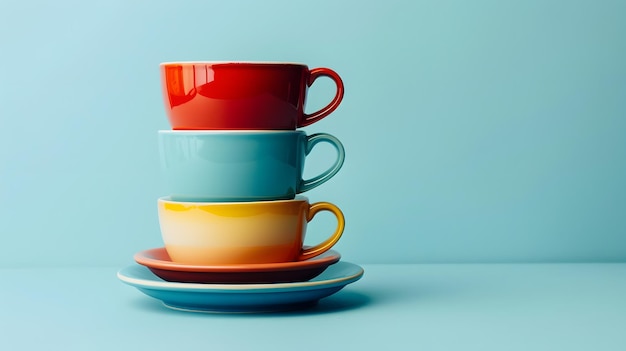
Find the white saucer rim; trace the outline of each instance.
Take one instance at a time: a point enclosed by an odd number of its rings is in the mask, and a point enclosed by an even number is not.
[[[128,266],[118,270],[117,275],[118,279],[125,283],[135,287],[177,291],[183,290],[188,291],[208,292],[212,291],[227,292],[243,292],[264,291],[269,291],[287,289],[314,289],[320,287],[327,288],[349,282],[345,284],[359,280],[364,274],[364,269],[357,264],[344,261],[340,261],[329,267],[342,263],[351,265],[355,268],[357,268],[356,272],[347,276],[323,280],[317,280],[302,282],[247,284],[216,284],[194,283],[185,283],[162,281],[155,281],[129,277],[122,274],[123,270],[135,265],[145,269],[149,269],[142,265],[136,264]],[[160,279],[155,275],[155,279]]]

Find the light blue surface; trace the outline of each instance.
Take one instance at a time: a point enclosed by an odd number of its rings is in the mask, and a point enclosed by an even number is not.
[[[301,131],[195,131],[161,130],[159,134],[159,151],[161,159],[161,171],[166,182],[166,192],[175,201],[233,202],[250,201],[264,201],[292,199],[298,194],[311,190],[331,179],[342,167],[345,157],[345,151],[340,141],[328,133],[319,133],[308,135]],[[334,158],[328,158],[329,167],[311,178],[303,179],[303,172],[307,157],[318,143],[329,143],[337,152]]]
[[[328,66],[342,75],[346,90],[344,101],[331,116],[305,129],[307,133],[328,132],[339,138],[346,148],[346,163],[334,179],[306,194],[312,200],[336,203],[346,214],[346,231],[336,249],[351,262],[625,261],[626,257],[626,137],[626,26],[624,1],[461,1],[248,1],[22,1],[0,2],[0,232],[3,248],[0,267],[109,264],[120,267],[137,251],[162,246],[154,201],[167,193],[160,171],[156,130],[169,128],[162,101],[158,64],[167,60],[263,60],[303,62],[312,67]],[[310,90],[307,112],[315,111],[329,100],[335,85],[328,79],[319,79]],[[321,150],[307,161],[305,177],[325,168],[333,150]],[[322,221],[308,229],[313,243],[331,225]]]
[[[120,282],[115,275],[117,267],[86,269],[0,269],[0,282],[12,282],[0,288],[0,298],[3,303],[0,321],[0,348],[4,350],[39,350],[61,347],[65,350],[295,350],[395,350],[538,351],[569,350],[620,351],[626,349],[626,302],[626,264],[536,264],[498,265],[466,264],[462,265],[363,265],[366,274],[361,280],[322,300],[315,309],[294,313],[262,314],[209,314],[181,312],[164,308],[161,303]]]

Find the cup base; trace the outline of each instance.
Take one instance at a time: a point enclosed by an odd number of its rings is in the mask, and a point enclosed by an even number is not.
[[[213,266],[226,265],[259,264],[294,262],[301,252],[302,248],[291,243],[286,244],[268,246],[250,247],[237,247],[233,248],[221,247],[208,248],[188,246],[165,245],[167,253],[173,262],[181,264]]]

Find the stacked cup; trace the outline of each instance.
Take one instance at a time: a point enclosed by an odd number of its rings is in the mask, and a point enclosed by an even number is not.
[[[336,205],[326,202],[311,203],[301,194],[326,182],[340,170],[344,161],[344,147],[338,139],[327,133],[307,134],[297,129],[319,121],[335,110],[343,98],[343,82],[337,73],[327,68],[310,69],[304,64],[260,62],[174,62],[161,64],[164,99],[167,113],[172,129],[159,131],[158,138],[162,169],[169,195],[158,199],[158,213],[164,248],[157,251],[139,253],[134,258],[166,280],[185,282],[224,283],[260,283],[285,282],[311,279],[324,269],[311,270],[308,275],[268,274],[262,276],[240,275],[218,278],[214,275],[190,278],[180,272],[196,272],[208,267],[205,272],[226,272],[232,267],[274,267],[278,269],[301,262],[324,261],[323,268],[340,260],[337,252],[328,259],[331,247],[340,239],[344,228],[344,216]],[[336,84],[336,94],[328,105],[311,115],[304,112],[307,90],[316,79],[323,76],[331,78]],[[302,179],[306,157],[319,142],[331,144],[337,152],[331,167],[315,177]],[[332,234],[315,246],[304,246],[307,225],[320,211],[329,211],[337,218],[337,224]],[[154,262],[168,262],[169,267],[160,267]]]

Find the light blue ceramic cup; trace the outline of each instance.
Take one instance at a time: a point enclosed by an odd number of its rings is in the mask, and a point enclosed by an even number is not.
[[[162,170],[171,199],[176,201],[225,202],[259,201],[293,199],[295,195],[312,189],[324,183],[334,176],[342,167],[345,156],[344,147],[336,137],[325,133],[319,133],[308,136],[302,131],[246,131],[230,130],[226,131],[194,130],[161,130],[158,134]],[[303,179],[303,171],[306,157],[317,143],[326,142],[332,145],[337,151],[337,156],[330,168],[310,179]]]

